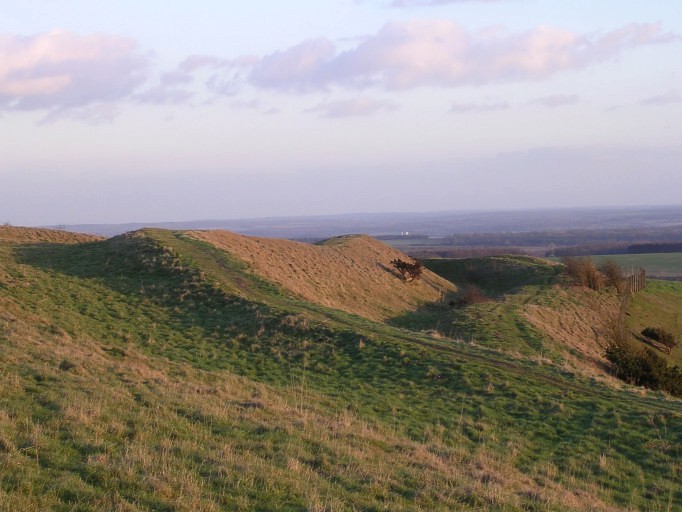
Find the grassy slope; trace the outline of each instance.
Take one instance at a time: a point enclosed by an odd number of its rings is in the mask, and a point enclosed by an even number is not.
[[[678,282],[660,281],[650,280],[645,290],[635,296],[630,305],[627,317],[627,324],[633,335],[639,334],[643,328],[650,326],[660,326],[675,334],[678,338],[682,338],[682,283]],[[658,353],[668,358],[671,363],[682,366],[682,346],[677,346],[669,356],[660,352]]]
[[[242,263],[205,244],[171,232],[151,231],[105,241],[75,245],[0,245],[0,343],[4,365],[0,377],[0,506],[4,509],[111,510],[438,510],[474,509],[493,510],[606,510],[624,507],[663,510],[680,501],[680,453],[682,406],[659,395],[620,391],[547,365],[466,344],[436,339],[306,303],[249,272]]]
[[[471,341],[493,348],[529,355],[548,357],[558,361],[564,357],[565,347],[559,343],[553,343],[550,336],[528,319],[529,313],[539,307],[549,314],[560,309],[560,298],[551,286],[560,282],[560,268],[540,259],[522,256],[497,256],[488,258],[474,258],[458,260],[446,259],[423,260],[426,267],[454,283],[463,290],[472,284],[480,289],[489,300],[463,308],[453,307],[431,308],[432,316],[422,315],[420,321],[432,323],[421,327],[438,329],[445,336]],[[399,320],[402,325],[414,324],[420,320],[407,316]]]
[[[191,237],[204,241],[242,261],[256,274],[278,285],[306,301],[341,310],[375,320],[383,320],[417,308],[422,304],[439,301],[441,294],[451,293],[455,290],[451,283],[430,272],[426,271],[420,280],[407,284],[395,278],[397,274],[389,262],[404,255],[388,246],[366,236],[349,236],[333,238],[317,245],[274,239],[247,237],[223,231],[201,231],[188,233]]]
[[[424,260],[425,265],[434,272],[454,283],[474,284],[490,295],[498,295],[515,292],[527,286],[552,284],[556,280],[560,267],[550,264],[547,260],[524,256],[494,256],[487,258],[471,258],[458,260],[444,259]]]

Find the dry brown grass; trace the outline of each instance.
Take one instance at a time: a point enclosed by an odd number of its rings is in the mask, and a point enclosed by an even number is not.
[[[604,355],[607,343],[608,322],[619,312],[619,301],[616,296],[598,293],[586,288],[556,289],[556,304],[545,306],[534,304],[525,305],[523,315],[532,325],[564,347],[577,350],[582,356],[578,359],[569,357],[577,366],[591,374],[596,370],[602,374],[605,361]]]
[[[195,231],[189,233],[192,237],[207,242],[247,263],[256,274],[277,284],[305,300],[359,315],[375,320],[384,320],[418,308],[422,304],[440,300],[442,292],[449,293],[456,291],[454,285],[425,269],[421,279],[408,283],[403,282],[391,267],[390,260],[407,257],[397,250],[367,236],[348,236],[332,239],[320,245],[313,245],[286,240],[248,237],[224,231]]]
[[[19,243],[62,243],[62,244],[90,242],[104,239],[98,236],[51,229],[20,227],[2,225],[0,228],[0,241],[4,242]]]

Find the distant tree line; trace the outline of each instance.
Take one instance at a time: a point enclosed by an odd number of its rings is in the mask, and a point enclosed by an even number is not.
[[[624,244],[620,243],[581,245],[577,246],[559,247],[546,252],[546,256],[555,256],[559,257],[572,256],[603,255],[630,254],[663,253],[673,253],[682,252],[682,242],[673,242],[669,243],[650,243]]]
[[[598,244],[571,246],[558,247],[546,252],[545,256],[568,257],[575,257],[595,255],[609,255],[626,254],[628,250],[629,245],[625,244],[614,243],[612,244]]]
[[[627,250],[629,254],[661,253],[671,253],[682,252],[682,242],[676,242],[672,243],[656,243],[638,244],[630,245]]]

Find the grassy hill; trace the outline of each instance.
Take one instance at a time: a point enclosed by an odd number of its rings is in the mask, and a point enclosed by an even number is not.
[[[682,283],[676,282],[650,280],[646,289],[634,298],[629,308],[626,320],[629,331],[638,335],[645,327],[654,326],[663,327],[679,336],[682,331]],[[668,357],[671,363],[682,365],[682,348],[678,347]]]
[[[396,253],[365,237],[341,238],[316,248],[243,240],[227,234],[206,235],[146,229],[107,240],[47,244],[36,231],[27,242],[0,242],[0,510],[205,510],[678,510],[682,499],[682,404],[664,395],[590,377],[562,359],[562,343],[528,322],[524,305],[563,310],[568,302],[590,309],[579,294],[560,286],[554,269],[533,261],[513,271],[495,264],[491,285],[481,284],[496,300],[458,309],[438,300],[442,287],[454,294],[468,282],[447,283],[429,274],[423,283],[405,283],[382,268]],[[305,284],[316,265],[327,269],[336,282],[328,283],[318,274],[319,288]],[[471,330],[469,342],[445,333],[454,321]],[[253,249],[234,246],[253,242],[275,254],[255,259]],[[301,275],[285,270],[286,262],[294,263]],[[351,301],[355,293],[368,300]]]
[[[524,256],[494,256],[459,260],[441,259],[425,260],[426,267],[459,285],[463,295],[470,286],[479,291],[473,303],[439,312],[431,318],[432,325],[446,335],[528,357],[547,359],[556,364],[568,365],[573,369],[598,378],[606,378],[604,353],[607,342],[607,333],[611,319],[618,314],[620,303],[615,293],[598,293],[587,289],[568,286],[558,264],[543,259]]]
[[[337,237],[315,245],[284,240],[248,237],[222,231],[202,231],[187,233],[193,238],[207,242],[221,250],[245,262],[255,274],[276,284],[304,300],[376,320],[383,320],[417,308],[421,304],[438,301],[442,295],[456,291],[452,283],[430,272],[425,272],[421,279],[406,286],[396,278],[397,274],[390,264],[391,259],[406,258],[402,253],[367,236],[351,236]]]
[[[63,244],[89,242],[88,241],[102,240],[102,237],[65,231],[35,228],[30,228],[18,227],[7,225],[0,225],[0,242],[19,243],[59,243]]]

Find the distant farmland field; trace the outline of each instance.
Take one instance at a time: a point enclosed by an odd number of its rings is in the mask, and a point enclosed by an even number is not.
[[[599,264],[608,259],[613,260],[623,267],[626,268],[639,266],[644,268],[649,276],[665,279],[669,279],[682,280],[682,253],[651,253],[649,254],[629,254],[597,256],[592,257],[595,263]]]

